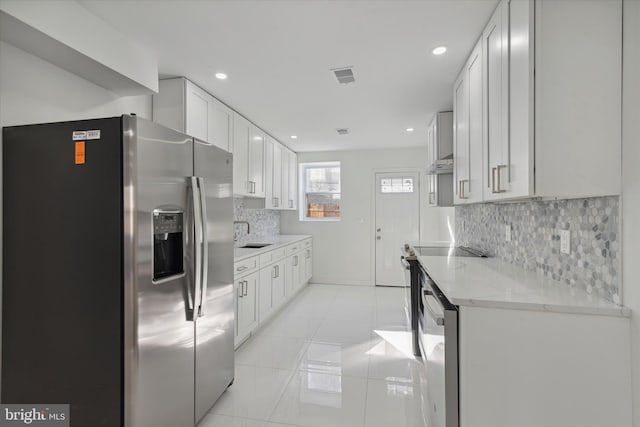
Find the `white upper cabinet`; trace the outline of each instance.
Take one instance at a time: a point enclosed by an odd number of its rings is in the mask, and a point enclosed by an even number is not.
[[[491,200],[501,198],[503,193],[508,193],[509,179],[509,143],[508,132],[509,126],[508,95],[509,70],[508,53],[508,1],[502,1],[496,9],[482,35],[483,47],[484,52],[483,57],[485,74],[483,92],[483,97],[485,101],[484,116],[485,161],[486,175],[484,194],[484,200]]]
[[[234,113],[234,141],[233,145],[234,163],[233,172],[234,182],[233,186],[235,195],[251,197],[265,198],[265,179],[264,175],[265,157],[265,133],[258,128],[241,115]]]
[[[427,177],[428,197],[427,206],[452,206],[453,202],[453,191],[452,187],[453,179],[451,162],[453,157],[453,112],[439,112],[435,116],[427,128],[427,167],[429,175]]]
[[[248,179],[250,184],[249,195],[255,197],[265,197],[265,176],[264,172],[265,140],[266,134],[255,125],[251,124],[251,136],[249,142]]]
[[[233,111],[208,93],[188,80],[182,77],[172,79],[160,80],[159,85],[160,90],[158,94],[153,96],[153,121],[162,124],[229,151],[232,145]]]
[[[483,83],[482,42],[478,41],[454,85],[454,204],[472,203],[482,201],[483,147],[483,100],[482,87]]]
[[[622,82],[621,78],[622,56],[622,0],[609,1],[536,1],[535,6],[535,130],[521,137],[535,138],[535,193],[544,196],[574,196],[583,197],[621,194],[621,152]],[[512,1],[513,16],[522,17],[513,23],[519,27],[525,13],[529,13],[529,26],[534,20],[532,8],[523,8]],[[527,109],[522,109],[520,122],[528,119],[532,124],[534,115],[530,102]],[[512,80],[512,87],[521,80]],[[517,129],[513,117],[513,132]],[[512,46],[518,41],[512,37]],[[529,60],[534,56],[529,52]]]
[[[283,209],[283,200],[282,193],[283,185],[282,178],[283,174],[282,167],[282,157],[283,147],[279,142],[267,135],[265,141],[265,209]]]
[[[282,179],[283,185],[282,190],[283,204],[282,209],[287,210],[295,210],[297,207],[297,154],[287,148],[283,148],[282,155]]]
[[[233,164],[233,193],[236,195],[250,195],[251,186],[249,182],[249,174],[248,170],[249,158],[249,140],[251,136],[251,126],[250,122],[240,115],[236,113],[234,115]]]
[[[620,0],[604,1],[578,1],[502,0],[482,33],[480,47],[476,46],[454,85],[455,133],[455,203],[464,203],[533,197],[554,198],[590,197],[620,194],[621,136],[621,39],[622,6]],[[476,174],[479,162],[483,166],[481,175]],[[480,134],[482,134],[482,152],[478,151]],[[482,195],[476,191],[478,185],[482,185]],[[482,110],[482,122],[477,121]]]

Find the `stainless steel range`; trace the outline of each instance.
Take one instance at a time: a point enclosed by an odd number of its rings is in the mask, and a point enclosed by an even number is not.
[[[428,418],[428,425],[434,427],[459,427],[458,343],[458,309],[446,297],[431,278],[418,260],[418,256],[479,257],[487,256],[475,249],[463,247],[445,247],[411,246],[405,243],[401,260],[406,270],[410,292],[411,324],[414,355],[423,359],[427,375],[425,412]]]

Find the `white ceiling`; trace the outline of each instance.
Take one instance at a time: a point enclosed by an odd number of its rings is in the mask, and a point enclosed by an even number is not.
[[[81,4],[132,39],[152,50],[158,57],[161,76],[186,76],[296,151],[315,151],[424,146],[426,125],[435,112],[452,108],[452,84],[498,0],[298,0],[148,1],[81,0]],[[329,69],[352,65],[357,82],[340,86]],[[431,55],[431,48],[446,44],[448,52],[441,56]],[[230,76],[226,81],[217,80],[213,75],[221,70]],[[350,128],[350,136],[337,136],[336,128]],[[416,128],[413,133],[405,132],[408,127]],[[298,135],[298,140],[289,139],[292,134]]]

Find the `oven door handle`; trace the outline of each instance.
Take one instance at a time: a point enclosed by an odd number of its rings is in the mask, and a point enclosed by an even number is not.
[[[442,326],[444,325],[444,313],[440,314],[436,313],[436,312],[429,303],[429,299],[433,299],[437,302],[431,291],[427,290],[423,290],[422,297],[423,306],[428,313],[431,318],[437,325]]]
[[[403,266],[406,270],[410,270],[410,265],[405,259],[403,255],[401,258],[401,262]]]

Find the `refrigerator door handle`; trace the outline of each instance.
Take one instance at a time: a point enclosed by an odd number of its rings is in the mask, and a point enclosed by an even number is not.
[[[191,176],[191,184],[193,207],[194,216],[195,236],[194,242],[195,250],[195,279],[193,283],[194,289],[194,299],[193,304],[194,310],[193,321],[199,316],[199,305],[201,301],[202,265],[202,252],[203,230],[202,212],[200,207],[201,201],[199,189],[199,178],[195,176]]]
[[[202,244],[201,257],[201,265],[202,269],[200,287],[200,300],[199,304],[198,317],[204,316],[204,312],[206,297],[208,286],[208,237],[207,216],[206,199],[204,182],[204,178],[198,176],[199,186],[201,216]]]

